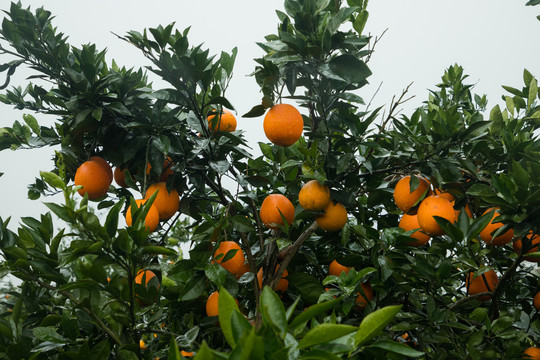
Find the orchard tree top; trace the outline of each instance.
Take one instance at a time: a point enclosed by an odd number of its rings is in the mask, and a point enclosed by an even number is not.
[[[267,141],[259,144],[262,156],[254,156],[246,141],[250,134],[236,129],[238,114],[226,95],[237,54],[236,49],[216,55],[202,46],[190,44],[187,31],[168,25],[118,36],[138,48],[151,64],[147,69],[128,69],[108,60],[93,43],[74,48],[52,23],[52,14],[40,7],[34,11],[12,2],[0,29],[1,52],[12,60],[0,66],[6,77],[0,102],[35,113],[0,130],[0,150],[60,146],[53,169],[44,169],[27,194],[35,200],[60,192],[64,197],[62,203],[44,202],[50,211],[37,218],[24,217],[16,232],[8,229],[9,219],[0,219],[1,271],[21,279],[22,285],[9,289],[0,306],[0,358],[107,359],[177,359],[193,356],[197,359],[403,359],[519,359],[540,340],[540,324],[533,299],[540,288],[536,266],[540,236],[540,103],[536,77],[524,69],[522,86],[506,87],[505,105],[488,109],[486,96],[475,94],[461,65],[449,66],[424,104],[409,115],[397,116],[397,109],[407,98],[406,90],[388,110],[367,106],[359,91],[372,74],[367,62],[373,50],[371,37],[362,34],[369,16],[367,0],[285,0],[285,12],[277,11],[278,29],[258,44],[265,54],[256,60],[253,78],[261,88],[261,101],[242,116],[262,122]],[[10,78],[20,65],[35,71],[23,86],[9,87]],[[156,74],[167,84],[158,90],[149,82],[146,71]],[[40,114],[55,115],[55,126],[40,126]],[[178,243],[189,243],[189,255],[180,253]]]

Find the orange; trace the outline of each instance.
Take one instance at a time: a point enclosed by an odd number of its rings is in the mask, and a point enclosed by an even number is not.
[[[444,231],[435,220],[434,216],[438,216],[446,219],[452,223],[455,223],[456,219],[456,214],[451,202],[447,199],[438,195],[432,195],[427,197],[421,202],[417,212],[417,217],[420,227],[424,233],[432,236],[443,235]]]
[[[400,220],[399,227],[407,231],[419,229],[413,233],[409,236],[417,240],[408,242],[407,241],[407,245],[414,246],[422,246],[428,243],[431,237],[428,235],[420,231],[420,226],[418,222],[417,215],[404,214]]]
[[[474,295],[485,292],[490,292],[494,291],[499,281],[498,277],[494,270],[489,270],[479,276],[474,277],[474,272],[469,273],[466,279],[466,287],[469,295]],[[487,301],[492,297],[489,295],[484,295],[476,298],[481,301]]]
[[[145,281],[144,284],[145,288],[147,288],[150,281],[155,278],[154,282],[155,281],[157,281],[157,289],[159,290],[160,286],[159,281],[156,276],[154,272],[150,270],[146,270],[140,269],[137,273],[136,277],[135,278],[135,282],[136,284],[143,285],[143,280]],[[147,305],[138,298],[137,293],[136,295],[136,299],[142,306],[146,306]],[[156,299],[155,298],[154,303]]]
[[[102,162],[95,160],[89,160],[80,165],[77,170],[74,179],[75,186],[81,185],[83,188],[78,189],[78,193],[82,196],[87,193],[89,199],[92,200],[98,199],[104,197],[107,193],[112,181],[112,176],[109,176],[107,169]],[[106,163],[102,158],[101,160]]]
[[[283,195],[279,194],[271,194],[264,199],[260,209],[260,218],[264,225],[271,229],[275,230],[279,229],[279,227],[284,225],[282,216],[284,217],[288,225],[292,224],[294,220],[295,210],[291,201]]]
[[[455,201],[455,197],[450,193],[440,189],[435,189],[435,195],[438,195],[443,197],[447,199],[451,202]]]
[[[533,299],[533,304],[535,308],[535,309],[540,311],[540,292],[537,292]]]
[[[406,176],[399,180],[395,187],[393,195],[396,206],[403,212],[407,212],[419,202],[429,191],[429,182],[425,179],[421,177],[417,177],[419,181],[419,185],[415,190],[411,192],[410,185],[411,176]]]
[[[235,275],[241,274],[244,269],[245,256],[240,246],[236,242],[232,241],[222,241],[218,247],[215,251],[213,255],[214,261],[220,264],[224,268],[232,274]],[[227,254],[230,250],[237,250],[233,257],[224,261],[223,261]]]
[[[365,308],[369,301],[373,300],[373,290],[370,284],[369,283],[360,284],[364,293],[367,298],[367,301],[365,297],[359,292],[358,291],[358,295],[355,301],[357,307],[361,309]]]
[[[107,172],[109,178],[112,183],[113,178],[113,174],[111,166],[107,163],[107,161],[102,158],[98,156],[93,156],[89,158],[89,161],[94,161],[100,164]]]
[[[507,230],[506,232],[494,238],[493,237],[492,233],[496,230],[503,226],[504,224],[500,222],[494,222],[499,215],[498,208],[489,208],[482,214],[486,214],[491,211],[495,210],[492,216],[491,221],[480,233],[481,239],[489,245],[496,246],[502,246],[510,242],[513,238],[514,234],[512,229]]]
[[[340,276],[341,273],[343,272],[347,273],[353,268],[351,267],[347,267],[338,263],[337,260],[334,260],[330,263],[329,268],[329,275]]]
[[[180,352],[183,357],[193,357],[194,355],[194,353],[192,352],[187,352],[182,350],[181,352]]]
[[[144,220],[144,224],[145,224],[147,229],[151,232],[155,231],[159,223],[159,213],[157,209],[153,203],[148,211],[148,212]],[[132,226],[131,206],[127,209],[126,216],[126,223],[128,226]],[[146,201],[146,199],[139,199],[135,201],[139,209]]]
[[[321,229],[328,231],[337,231],[343,228],[347,221],[347,211],[344,206],[340,203],[335,203],[332,199],[324,209],[324,214],[320,215],[316,218],[316,222]]]
[[[125,175],[126,177],[125,171],[127,170],[116,167],[114,171],[114,179],[117,184],[122,187],[127,188],[128,186],[126,182],[125,181]]]
[[[147,345],[145,343],[142,339],[140,339],[139,344],[140,349],[143,350],[147,349]]]
[[[219,118],[214,114],[207,117],[209,124],[210,129],[214,132],[219,131],[231,132],[235,131],[237,126],[237,122],[235,117],[231,111],[227,110],[223,110],[223,112]]]
[[[298,196],[299,203],[305,210],[312,211],[322,211],[326,207],[330,200],[330,192],[328,186],[322,184],[316,180],[311,180],[304,185],[301,189]]]
[[[302,136],[304,122],[301,114],[294,106],[287,104],[276,104],[269,109],[265,116],[263,123],[263,127],[266,137],[274,144],[286,147],[295,143]]]
[[[206,304],[206,310],[207,316],[218,316],[219,314],[218,304],[219,302],[219,292],[215,290],[208,298]],[[235,300],[238,306],[238,300],[235,299]]]
[[[158,192],[154,200],[153,205],[157,208],[159,215],[160,220],[166,220],[173,216],[177,212],[179,208],[180,199],[178,191],[175,189],[171,189],[169,193],[166,182],[159,182],[149,186],[147,190],[145,195],[145,199],[150,198],[156,191]]]
[[[288,287],[289,283],[287,279],[286,279],[288,275],[288,272],[289,271],[285,270],[281,278],[276,286],[275,291],[278,292],[284,293]],[[257,274],[259,289],[262,290],[263,274],[263,269],[261,266],[261,268]],[[280,267],[277,265],[276,270]]]
[[[526,252],[528,253],[537,252],[539,251],[540,239],[540,235],[536,235],[532,237],[533,234],[531,230],[526,237],[531,240],[531,248]],[[522,244],[522,243],[521,239],[517,239],[513,244],[513,248],[515,252],[519,254],[521,250]],[[531,257],[529,256],[525,256],[524,259],[531,262],[540,262],[540,259]]]
[[[540,360],[540,348],[538,347],[528,347],[524,352],[524,354],[529,355],[526,357],[523,358],[525,359],[536,360]]]
[[[161,171],[160,172],[160,181],[165,181],[167,180],[169,176],[173,174],[173,172],[171,168],[173,164],[172,160],[168,155],[167,157],[164,161],[164,163]],[[149,162],[146,170],[146,174],[149,175],[152,167],[151,166]]]
[[[218,306],[219,296],[219,292],[215,290],[208,298],[206,304],[206,310],[207,316],[217,316],[219,315]]]

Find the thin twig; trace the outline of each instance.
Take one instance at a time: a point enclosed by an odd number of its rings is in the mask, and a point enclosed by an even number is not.
[[[314,221],[298,238],[293,244],[289,246],[284,254],[283,260],[281,261],[279,269],[275,273],[270,284],[271,288],[275,288],[277,285],[288,265],[294,256],[298,251],[302,245],[305,240],[318,228],[318,224]]]

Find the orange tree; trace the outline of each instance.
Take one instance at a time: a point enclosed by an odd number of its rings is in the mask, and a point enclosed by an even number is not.
[[[2,23],[0,51],[12,60],[0,66],[6,79],[0,101],[19,109],[55,116],[55,126],[42,126],[32,114],[1,130],[0,150],[57,146],[54,169],[42,171],[27,193],[32,200],[59,192],[65,196],[62,203],[44,202],[50,211],[37,218],[24,217],[15,232],[8,227],[9,219],[0,219],[1,272],[20,279],[21,285],[9,288],[0,303],[0,358],[95,359],[178,359],[193,355],[198,359],[403,359],[519,359],[540,341],[540,322],[532,300],[540,285],[535,263],[540,257],[535,246],[540,230],[540,143],[537,139],[540,113],[537,79],[524,69],[522,87],[506,87],[505,105],[488,110],[486,97],[474,94],[461,66],[451,65],[423,105],[408,116],[393,115],[403,96],[384,115],[380,108],[369,109],[359,95],[369,76],[370,38],[361,34],[368,18],[367,1],[285,0],[285,12],[278,11],[278,33],[267,36],[253,74],[262,91],[262,101],[243,115],[262,120],[269,143],[259,143],[261,155],[255,157],[245,141],[249,134],[235,129],[234,106],[225,98],[237,50],[217,56],[188,42],[188,32],[160,26],[120,37],[137,47],[150,63],[148,70],[168,84],[155,90],[142,69],[128,69],[106,61],[105,53],[92,44],[72,48],[52,24],[51,14],[42,8],[32,11],[12,2]],[[7,88],[11,76],[22,65],[36,72],[24,87]],[[189,254],[180,253],[178,243],[188,244]],[[81,182],[72,181],[83,163]],[[88,190],[108,186],[106,194]],[[403,177],[408,185],[393,189]],[[122,219],[129,209],[129,227]]]

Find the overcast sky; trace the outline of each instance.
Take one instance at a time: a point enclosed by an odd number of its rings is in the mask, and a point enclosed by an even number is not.
[[[409,83],[414,82],[409,93],[417,96],[404,107],[404,113],[409,114],[426,99],[429,88],[433,89],[447,66],[457,63],[464,67],[471,83],[476,84],[475,92],[488,95],[489,107],[501,102],[502,84],[521,88],[523,68],[527,68],[536,77],[540,76],[540,50],[537,45],[540,33],[540,22],[535,18],[540,12],[540,7],[525,7],[526,0],[371,0],[369,6],[370,16],[365,32],[377,36],[388,30],[377,46],[369,64],[373,72],[369,85],[361,90],[360,95],[369,101],[380,84],[381,89],[373,100],[373,106],[389,105],[393,94],[399,94]],[[112,58],[120,65],[140,67],[148,64],[138,50],[114,36],[112,32],[123,35],[130,30],[139,30],[175,22],[179,30],[191,26],[190,44],[203,43],[214,55],[237,46],[239,50],[234,77],[227,95],[241,116],[260,101],[261,95],[254,79],[246,76],[254,70],[254,59],[262,54],[255,42],[264,41],[264,36],[275,32],[277,20],[274,10],[283,8],[282,1],[242,0],[225,1],[209,0],[190,1],[170,0],[146,1],[136,0],[51,1],[25,0],[23,5],[35,8],[43,5],[56,16],[54,25],[68,36],[72,45],[79,46],[84,43],[96,43],[98,49],[107,48],[109,62]],[[0,194],[2,201],[0,217],[12,216],[12,229],[22,216],[37,216],[46,209],[39,201],[26,200],[27,185],[33,182],[40,170],[51,170],[54,149],[15,151],[0,151]],[[258,141],[265,141],[261,119],[238,119],[239,127],[247,132],[246,136],[255,147]],[[11,126],[14,120],[21,120],[23,115],[0,103],[0,126]],[[7,10],[9,2],[1,0],[0,7]],[[23,77],[16,77],[12,84],[21,84]]]

